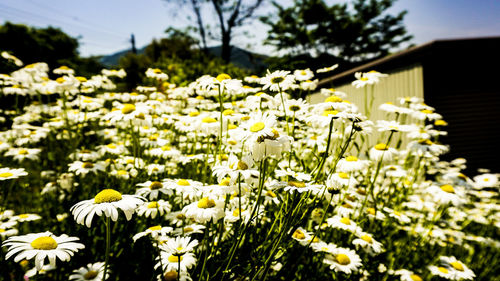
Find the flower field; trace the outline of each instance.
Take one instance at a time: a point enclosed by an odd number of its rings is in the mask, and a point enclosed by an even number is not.
[[[316,70],[270,71],[263,77],[252,76],[235,79],[224,73],[214,77],[206,75],[181,87],[169,83],[169,74],[159,69],[148,69],[146,82],[133,92],[119,92],[115,85],[127,74],[122,70],[103,70],[102,75],[82,77],[66,66],[50,70],[45,62],[25,66],[10,74],[0,74],[0,95],[3,102],[0,118],[0,242],[0,280],[209,280],[500,280],[500,212],[498,175],[484,171],[470,177],[464,174],[466,159],[439,160],[450,148],[438,140],[446,133],[446,118],[417,98],[404,96],[397,102],[374,105],[371,91],[386,75],[375,71],[355,74],[353,86],[365,88],[365,103],[359,108],[349,101],[348,94],[331,89],[318,89],[316,75],[334,70],[336,66]],[[295,96],[314,93],[324,95],[323,102],[313,104]],[[370,113],[377,110],[386,112],[386,120],[370,120]]]

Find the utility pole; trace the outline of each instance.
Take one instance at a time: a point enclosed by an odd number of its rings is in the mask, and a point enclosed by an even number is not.
[[[132,48],[133,49],[131,49],[134,54],[137,54],[137,50],[135,44],[135,37],[133,33],[131,35],[130,43],[131,41]]]

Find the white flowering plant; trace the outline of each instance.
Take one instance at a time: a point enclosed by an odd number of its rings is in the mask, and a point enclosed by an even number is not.
[[[101,75],[88,78],[77,76],[67,66],[53,70],[58,78],[51,80],[46,63],[36,63],[0,77],[0,99],[17,101],[1,111],[4,121],[0,135],[0,242],[0,280],[136,280],[457,280],[498,280],[500,248],[500,214],[498,173],[482,172],[471,178],[464,174],[465,160],[442,161],[439,157],[450,149],[438,140],[447,124],[434,109],[415,98],[403,98],[401,104],[385,103],[379,108],[387,113],[387,120],[369,121],[370,113],[375,110],[370,90],[387,75],[376,72],[356,74],[355,87],[365,87],[365,111],[359,111],[345,93],[319,88],[312,69],[269,72],[263,77],[252,76],[235,79],[226,74],[205,76],[181,86],[155,87],[170,80],[168,71],[152,68],[147,73],[149,84],[139,86],[136,92],[118,92],[109,77],[125,77],[124,70],[104,70]],[[290,97],[297,91],[308,94],[319,92],[327,95],[323,102],[315,103]],[[370,136],[376,129],[379,133],[377,142]]]

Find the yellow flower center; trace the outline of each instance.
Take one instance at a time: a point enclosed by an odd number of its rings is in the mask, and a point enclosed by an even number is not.
[[[171,149],[171,147],[167,145],[161,147],[162,151],[170,151]]]
[[[200,113],[197,111],[193,111],[188,114],[190,117],[194,117],[199,115]]]
[[[128,114],[136,110],[136,109],[135,105],[131,104],[125,104],[121,111],[122,111],[123,114]]]
[[[181,180],[177,181],[177,185],[184,186],[190,186],[190,185],[189,181],[184,179],[179,179]]]
[[[6,232],[6,230],[1,228],[0,229],[0,233]]]
[[[423,280],[420,276],[415,274],[411,274],[410,276],[411,280],[416,281],[423,281]]]
[[[65,82],[65,81],[64,77],[60,77],[56,79],[56,82],[61,84]]]
[[[179,263],[177,262],[182,261],[183,257],[181,256],[170,255],[168,258],[168,261],[172,263]]]
[[[443,267],[438,267],[438,270],[443,273],[446,274],[448,274],[449,271],[447,271],[449,270]]]
[[[167,281],[176,281],[178,276],[178,273],[175,271],[169,271],[171,272],[167,272],[164,276],[164,280]]]
[[[305,239],[305,235],[302,231],[297,229],[297,231],[296,229],[292,236],[294,238],[301,240]]]
[[[283,77],[274,77],[269,81],[273,84],[278,84],[284,81],[286,79]]]
[[[162,226],[161,228],[161,225],[157,225],[155,226],[149,227],[148,229],[152,231],[157,231],[161,230]]]
[[[448,193],[454,193],[454,189],[453,186],[452,186],[448,184],[444,185],[443,185],[439,188],[442,188],[440,189]]]
[[[350,225],[351,223],[350,219],[348,217],[344,217],[340,219],[340,222],[346,225]]]
[[[266,193],[266,195],[272,197],[272,198],[276,198],[278,196],[272,191],[268,190]]]
[[[463,266],[460,262],[456,261],[452,262],[449,264],[455,269],[459,271],[464,271],[464,267]]]
[[[327,98],[326,97],[325,102],[342,102],[342,99],[340,97],[336,96],[331,96]]]
[[[228,130],[236,129],[237,127],[237,126],[233,124],[229,124],[228,126]],[[234,141],[228,141],[230,142],[234,142],[235,145],[237,143]]]
[[[28,154],[28,150],[24,149],[20,149],[18,152],[18,154],[23,155],[24,155]]]
[[[51,237],[47,236],[44,236],[37,238],[31,242],[31,246],[35,249],[40,250],[51,250],[56,249],[58,245],[56,241]]]
[[[7,178],[13,176],[13,173],[7,172],[3,173],[0,173],[0,178]]]
[[[433,144],[433,142],[427,139],[421,139],[423,140],[419,140],[418,143],[422,145],[429,145],[429,146]]]
[[[206,117],[202,119],[202,122],[205,123],[214,123],[218,121],[214,118],[210,117]]]
[[[361,236],[361,239],[369,243],[372,243],[373,240],[369,235],[365,234]]]
[[[87,280],[91,280],[95,278],[96,276],[97,278],[98,272],[93,270],[92,270],[90,271],[89,271],[83,275],[84,279]]]
[[[303,182],[299,181],[288,181],[288,185],[291,186],[293,186],[299,188],[303,188],[307,185]]]
[[[239,217],[241,211],[245,211],[244,210],[236,209],[233,211],[233,216],[235,217]]]
[[[435,126],[447,126],[448,124],[446,121],[442,120],[436,120],[434,123]]]
[[[117,148],[117,146],[115,144],[111,143],[107,145],[108,148],[113,149]]]
[[[250,131],[252,132],[256,132],[260,131],[265,128],[265,124],[262,122],[258,122],[254,124],[250,127]]]
[[[198,96],[200,95],[196,96],[196,99],[199,100],[204,100],[204,97],[202,96]]]
[[[223,111],[223,115],[225,115],[225,116],[234,114],[234,110],[230,109],[227,109]]]
[[[240,170],[247,170],[249,168],[247,164],[244,162],[240,160],[239,160],[237,164],[237,168]]]
[[[230,178],[225,178],[221,180],[219,184],[221,186],[229,186],[230,182]]]
[[[153,183],[152,181],[149,187],[152,191],[153,190],[159,189],[163,187],[163,184],[161,182],[157,181],[153,181]]]
[[[326,116],[325,117],[330,115],[334,115],[338,114],[338,111],[336,110],[325,110],[322,114],[322,116]]]
[[[366,81],[369,79],[366,77],[361,77],[360,80],[362,81]]]
[[[21,214],[20,213],[19,218],[24,219],[28,218],[30,216],[27,214]]]
[[[336,254],[336,259],[337,263],[341,264],[342,265],[346,265],[350,264],[351,261],[350,260],[348,256],[344,254],[338,254],[337,256]]]
[[[154,201],[150,202],[147,206],[149,208],[158,208],[159,205],[158,204],[156,201]]]
[[[400,215],[401,217],[401,213],[397,211],[394,211],[393,214],[399,217]]]
[[[355,156],[348,156],[344,159],[349,162],[354,162],[358,160],[359,159]]]
[[[343,172],[339,172],[338,175],[340,178],[345,179],[349,179],[349,175],[348,174]]]
[[[126,175],[129,173],[125,170],[118,170],[117,173],[117,175]]]
[[[374,146],[374,147],[376,150],[385,151],[389,149],[389,145],[388,147],[387,145],[383,143],[380,143]]]
[[[222,73],[223,74],[219,74],[216,78],[219,82],[222,82],[224,80],[231,79],[231,78],[228,74]]]
[[[425,114],[429,114],[434,113],[430,110],[426,109],[425,110],[421,110],[421,112]]]
[[[207,197],[205,197],[198,201],[197,206],[199,208],[207,209],[208,208],[212,208],[216,206],[215,201]]]
[[[119,201],[122,199],[122,194],[119,192],[115,190],[111,189],[104,189],[96,195],[94,201],[96,204],[103,203],[107,203]]]

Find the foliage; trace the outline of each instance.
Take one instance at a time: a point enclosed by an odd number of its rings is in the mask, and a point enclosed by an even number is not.
[[[6,22],[0,28],[0,51],[8,51],[15,54],[18,58],[26,64],[39,62],[40,58],[44,58],[44,60],[52,69],[62,65],[66,65],[76,70],[83,75],[90,75],[98,73],[102,68],[98,61],[98,57],[80,58],[77,50],[79,45],[78,40],[69,36],[58,28],[51,27],[39,28],[29,27],[25,25]],[[7,64],[4,60],[0,60],[0,73],[8,73],[16,69],[15,65]]]
[[[289,58],[276,58],[276,64],[283,64],[285,60],[292,69],[297,67],[304,68],[326,59],[330,64],[339,63],[346,68],[353,64],[382,57],[412,38],[407,32],[402,22],[407,11],[401,12],[395,15],[385,13],[393,4],[396,0],[353,0],[351,6],[347,3],[335,3],[330,6],[323,0],[295,0],[292,6],[286,8],[274,1],[279,16],[272,14],[260,19],[270,27],[266,43],[275,47],[281,52],[289,54]],[[294,61],[296,57],[302,57],[304,62],[298,62]]]
[[[168,29],[166,38],[152,41],[146,48],[144,54],[136,55],[130,52],[120,60],[120,67],[124,68],[128,75],[125,80],[127,84],[127,89],[133,89],[145,79],[144,73],[148,67],[158,68],[170,74],[170,82],[179,85],[185,85],[188,81],[192,81],[204,74],[215,75],[219,73],[227,73],[234,77],[243,77],[248,74],[246,70],[234,66],[213,55],[205,53],[198,48],[198,41],[191,37],[187,32],[174,29]]]

